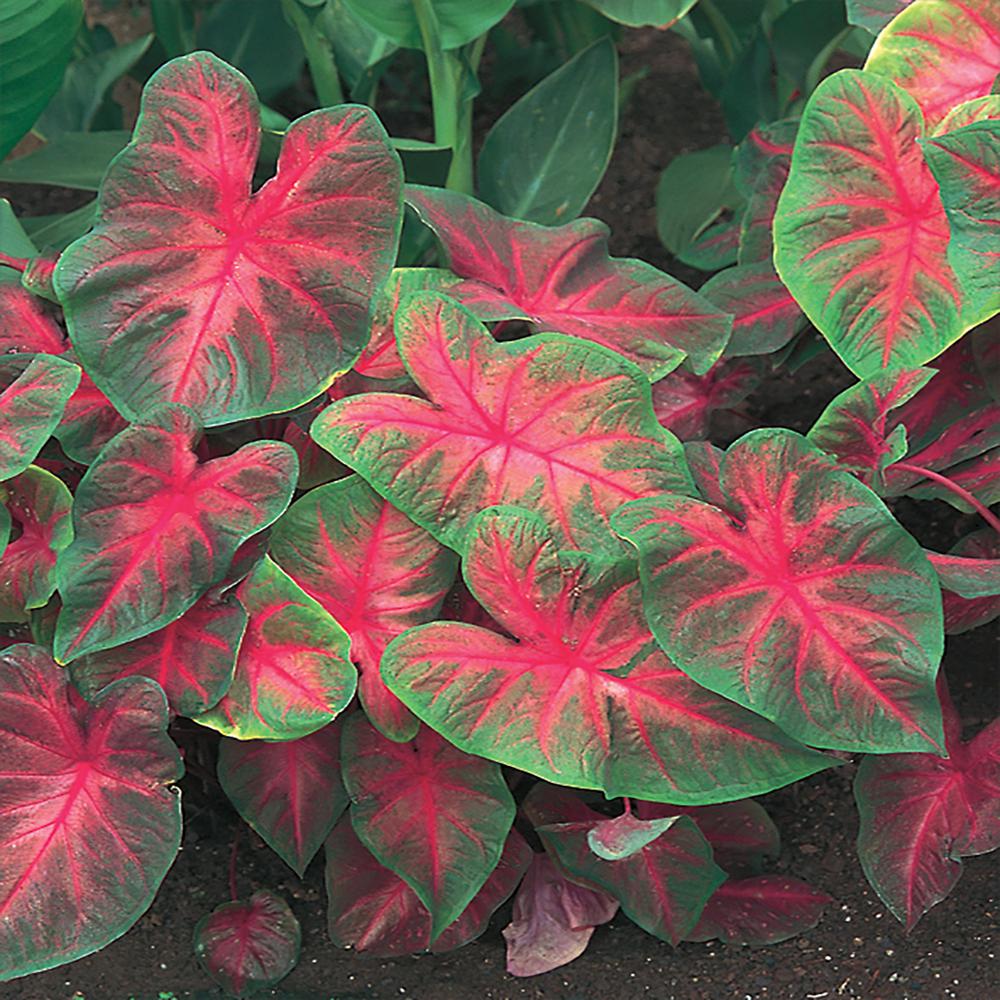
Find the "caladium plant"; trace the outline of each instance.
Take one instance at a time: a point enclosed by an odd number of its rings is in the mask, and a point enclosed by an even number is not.
[[[333,42],[317,44],[322,4],[284,3],[326,107],[280,127],[241,72],[206,51],[176,57],[149,78],[134,133],[120,135],[88,222],[53,252],[37,256],[0,210],[0,615],[21,640],[0,652],[0,840],[10,861],[0,872],[0,980],[74,961],[123,934],[150,903],[178,848],[180,750],[218,746],[218,792],[300,878],[323,848],[332,942],[376,955],[450,951],[477,937],[512,895],[507,968],[531,976],[573,960],[617,910],[662,940],[770,944],[815,925],[830,897],[772,865],[779,831],[754,797],[857,757],[860,861],[877,892],[908,927],[952,887],[962,858],[999,845],[996,722],[965,742],[939,668],[946,638],[1000,615],[1000,339],[996,326],[996,123],[994,19],[965,0],[854,3],[851,18],[880,35],[864,69],[839,71],[783,105],[779,121],[751,121],[731,163],[716,150],[729,200],[687,248],[714,275],[697,293],[645,262],[611,256],[602,222],[507,217],[473,196],[467,94],[484,35],[511,3],[338,4],[373,43],[350,87],[374,92],[376,54],[420,45],[428,56],[450,187],[404,183],[400,154],[371,109],[341,101]],[[231,898],[198,925],[194,948],[208,972],[236,997],[277,981],[295,964],[301,937],[294,909],[265,889],[241,899],[234,850]],[[735,407],[751,425],[773,368],[813,353],[845,368],[808,433],[755,426],[737,440],[715,436],[711,412]],[[946,498],[952,541],[908,531],[909,505]],[[696,4],[591,4],[626,23],[667,23]],[[486,147],[491,187],[513,114]]]

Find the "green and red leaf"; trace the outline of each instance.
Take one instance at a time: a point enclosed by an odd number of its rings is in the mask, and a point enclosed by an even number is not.
[[[180,799],[171,785],[183,773],[179,755],[166,733],[166,706],[161,692],[147,680],[127,680],[108,689],[93,704],[84,703],[46,652],[37,646],[15,645],[0,652],[0,757],[3,761],[3,808],[0,812],[0,840],[4,858],[0,871],[0,919],[5,929],[0,942],[0,980],[4,981],[69,962],[98,950],[125,933],[147,908],[178,851],[181,829]]]
[[[65,310],[72,343],[86,371],[126,417],[134,418],[159,403],[185,403],[209,426],[291,409],[318,395],[359,356],[369,333],[369,300],[391,271],[400,226],[401,166],[373,112],[357,105],[323,109],[296,121],[286,131],[275,177],[251,194],[261,132],[256,97],[246,78],[214,56],[203,51],[171,61],[150,78],[132,141],[113,161],[103,182],[94,232],[71,245],[57,264],[53,283]]]
[[[676,280],[642,261],[608,257],[608,228],[597,220],[583,219],[555,228],[508,218],[472,198],[450,191],[410,185],[406,189],[406,200],[441,241],[450,269],[465,280],[447,290],[482,320],[525,319],[539,329],[590,339],[622,354],[654,378],[669,372],[687,357],[696,373],[705,372],[721,354],[730,330],[730,318]]]
[[[728,502],[726,510],[685,497],[663,496],[628,504],[615,515],[615,528],[639,548],[647,618],[663,649],[697,682],[771,719],[803,743],[817,747],[877,753],[944,748],[934,680],[943,649],[940,595],[935,573],[915,540],[896,522],[875,495],[849,473],[833,468],[827,458],[798,434],[781,430],[760,430],[744,436],[729,449],[721,467],[721,489]]]
[[[756,367],[747,361],[720,361],[704,375],[695,375],[682,369],[676,370],[654,384],[652,390],[654,410],[660,423],[683,441],[709,438],[713,413],[717,411],[734,409],[743,403],[761,380]]]
[[[778,729],[694,683],[659,650],[643,618],[641,593],[633,569],[627,565],[605,566],[579,553],[560,553],[542,521],[521,510],[499,508],[486,511],[475,523],[464,565],[466,580],[476,599],[514,639],[476,626],[444,621],[412,629],[394,641],[383,656],[382,673],[390,688],[420,717],[460,748],[565,785],[603,790],[608,797],[625,795],[696,805],[771,790],[827,766],[830,760],[787,739]]]
[[[400,701],[387,689],[378,671],[382,653],[390,641],[410,627],[435,619],[454,577],[457,561],[454,554],[371,489],[360,477],[354,476],[309,491],[281,517],[270,539],[270,554],[301,587],[337,620],[351,638],[351,659],[359,671],[359,695],[368,718],[389,739],[408,740],[415,735],[418,723]]]
[[[997,582],[998,567],[1000,567],[1000,538],[990,527],[966,536],[957,543],[948,555],[928,554],[942,584],[945,630],[947,634],[957,634],[987,624],[1000,616],[1000,586]]]
[[[51,355],[60,355],[68,346],[61,331],[41,301],[19,284],[5,281],[0,283],[0,355],[44,353]]]
[[[62,606],[55,634],[56,659],[65,664],[84,654],[117,646],[149,634],[177,619],[226,573],[239,544],[277,519],[290,501],[298,469],[293,449],[281,443],[265,441],[248,444],[234,454],[199,464],[192,449],[202,430],[193,413],[182,406],[162,406],[109,441],[80,483],[73,506],[74,543],[62,553],[56,568]]]

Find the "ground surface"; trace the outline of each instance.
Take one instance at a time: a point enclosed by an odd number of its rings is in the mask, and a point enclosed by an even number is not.
[[[817,927],[800,938],[759,950],[709,944],[685,944],[675,950],[645,934],[621,916],[597,931],[587,953],[565,969],[524,981],[506,975],[500,929],[509,919],[509,906],[503,907],[482,939],[452,955],[385,961],[335,949],[326,938],[322,863],[317,859],[302,882],[253,835],[242,838],[239,886],[244,897],[257,888],[272,888],[287,897],[304,928],[300,966],[269,996],[292,1000],[383,1000],[406,997],[422,1000],[629,1000],[648,996],[657,1000],[918,1000],[985,1000],[1000,995],[1000,892],[997,855],[971,859],[956,890],[907,936],[867,885],[854,852],[857,821],[851,792],[852,764],[764,798],[785,843],[776,869],[800,877],[832,895],[835,901]],[[190,760],[185,786],[187,827],[183,849],[149,912],[118,943],[73,965],[0,986],[1,1000],[161,1000],[217,996],[191,954],[191,934],[196,921],[228,897],[227,867],[235,822],[217,803],[218,792],[196,757]],[[724,138],[721,119],[702,92],[682,44],[672,35],[645,33],[627,43],[622,72],[650,66],[624,116],[621,139],[609,171],[589,210],[612,225],[614,253],[642,257],[696,284],[698,275],[674,266],[655,235],[653,190],[660,170],[680,151],[711,145]],[[969,733],[999,714],[1000,635],[990,627],[949,641],[945,665]],[[805,430],[832,394],[850,380],[831,355],[810,364],[795,376],[772,377],[750,402],[756,420]],[[947,547],[953,527],[937,523],[935,505],[912,505],[898,512],[925,542]],[[55,211],[72,205],[37,200],[34,191],[3,189],[20,210]]]

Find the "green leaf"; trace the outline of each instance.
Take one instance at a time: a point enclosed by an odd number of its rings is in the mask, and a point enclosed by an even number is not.
[[[0,103],[0,160],[4,157],[30,129],[49,101],[59,88],[65,68],[70,59],[74,40],[83,15],[83,0],[5,0],[0,9],[0,64],[3,68],[3,97]]]
[[[567,222],[580,214],[604,174],[613,149],[617,131],[618,101],[616,49],[610,38],[603,38],[584,50],[529,91],[500,118],[486,137],[478,161],[480,193],[483,199],[508,216],[545,224]]]
[[[0,252],[12,257],[21,258],[34,257],[38,251],[33,241],[29,238],[7,199],[0,198]],[[20,282],[20,273],[11,268],[0,267],[0,282],[7,281]]]
[[[60,251],[66,248],[69,244],[89,231],[93,226],[98,201],[94,199],[77,209],[66,214],[31,217],[24,220],[25,228],[39,247]]]
[[[108,131],[104,132],[64,132],[35,152],[0,164],[0,181],[10,183],[47,184],[83,190],[97,191],[111,159],[125,147],[131,135],[126,131]]]
[[[663,28],[668,27],[685,15],[694,7],[698,0],[584,0],[592,7],[608,18],[631,27],[652,26]]]
[[[418,0],[344,0],[346,7],[360,19],[401,47],[417,49],[424,48],[418,12],[426,12],[425,16],[436,20],[442,48],[446,50],[458,48],[485,33],[502,19],[514,5],[514,0]]]

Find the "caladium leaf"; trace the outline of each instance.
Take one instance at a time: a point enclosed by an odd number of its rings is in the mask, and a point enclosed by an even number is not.
[[[897,14],[908,6],[914,0],[846,0],[848,23],[864,28],[873,34],[878,34]]]
[[[725,510],[688,498],[665,496],[632,502],[615,513],[615,528],[639,548],[647,618],[663,649],[701,684],[777,722],[787,732],[811,746],[878,753],[911,750],[944,750],[934,680],[943,647],[939,588],[933,570],[915,541],[893,518],[873,493],[793,431],[764,430],[748,433],[729,449],[721,468],[721,488],[729,502]]]
[[[650,844],[669,829],[677,819],[678,815],[647,819],[639,818],[631,812],[626,812],[616,817],[599,822],[587,831],[587,841],[592,851],[599,857],[607,861],[616,861],[623,860],[637,853]]]
[[[350,816],[355,833],[380,862],[400,876],[414,891],[432,916],[432,939],[436,937],[464,911],[496,866],[515,815],[514,801],[498,766],[457,750],[431,730],[422,727],[412,742],[403,744],[386,739],[361,716],[355,715],[344,724],[343,780],[352,800]]]
[[[607,249],[608,229],[603,223],[587,218],[554,228],[507,218],[474,199],[451,191],[410,185],[405,198],[442,242],[450,269],[465,280],[448,291],[483,320],[526,319],[539,328],[589,339],[622,353],[654,378],[671,371],[687,356],[695,372],[705,372],[720,355],[730,331],[731,319],[668,275],[639,260],[609,258]]]
[[[379,863],[358,839],[347,817],[337,824],[326,843],[326,878],[329,934],[335,944],[380,957],[398,956],[426,950],[441,953],[456,949],[481,935],[495,910],[513,893],[529,865],[533,853],[516,829],[510,830],[499,862],[479,892],[454,923],[431,943],[431,917],[413,890],[403,879]]]
[[[276,984],[293,969],[298,960],[301,944],[301,930],[299,922],[283,899],[270,891],[258,890],[247,901],[237,900],[221,905],[199,922],[194,931],[194,951],[200,962],[213,979],[223,987],[231,997],[243,998]]]
[[[215,707],[195,720],[224,734],[242,740],[294,740],[327,726],[348,704],[356,691],[357,675],[348,659],[349,637],[333,618],[269,558],[264,558],[238,586],[236,595],[250,617],[240,649],[232,684]]]
[[[4,806],[0,818],[4,861],[0,875],[0,917],[6,929],[0,944],[0,980],[4,981],[67,963],[101,948],[124,933],[149,906],[178,849],[181,830],[180,798],[170,786],[183,773],[179,755],[166,733],[166,708],[162,693],[149,680],[126,680],[108,689],[91,705],[74,693],[67,676],[39,646],[15,645],[0,652],[0,754],[4,762]]]
[[[868,881],[897,918],[910,930],[927,910],[948,895],[961,874],[961,858],[994,850],[1000,845],[1000,722],[992,723],[967,744],[961,741],[961,724],[942,679],[939,688],[947,738],[948,759],[922,753],[867,757],[860,764],[854,786],[860,817],[858,852]]]
[[[774,727],[694,684],[658,649],[643,618],[639,585],[631,566],[604,566],[579,553],[560,553],[541,519],[509,507],[488,510],[476,521],[463,567],[468,585],[481,604],[516,640],[483,628],[456,623],[436,623],[412,629],[388,646],[381,667],[387,683],[412,710],[458,747],[568,786],[602,789],[609,798],[624,795],[696,804],[773,789],[828,765],[830,760],[789,741]]]
[[[771,261],[749,264],[744,264],[721,271],[702,286],[700,293],[722,310],[734,315],[732,335],[725,351],[725,357],[771,354],[785,346],[805,325],[805,318],[795,300],[778,277]]]
[[[611,351],[558,335],[542,335],[499,345],[467,310],[440,296],[425,292],[410,297],[395,321],[401,356],[428,400],[386,393],[371,393],[340,400],[321,413],[312,429],[313,439],[360,473],[396,506],[445,544],[460,550],[474,514],[493,503],[522,503],[542,511],[565,544],[580,548],[615,545],[607,526],[608,511],[623,501],[661,489],[691,489],[680,443],[657,424],[650,404],[649,385],[636,368]]]
[[[41,301],[18,284],[10,282],[0,282],[0,355],[44,353],[54,355],[61,354],[67,347],[64,337],[55,322],[51,319]]]
[[[179,618],[154,632],[119,646],[75,659],[70,668],[74,683],[88,699],[115,680],[130,676],[144,676],[156,681],[165,692],[172,712],[190,717],[203,713],[218,703],[232,682],[238,650],[246,627],[247,614],[233,595],[222,596],[210,590]]]
[[[945,630],[947,634],[958,634],[991,622],[1000,616],[1000,591],[996,586],[997,567],[1000,562],[1000,539],[992,529],[983,529],[960,540],[947,556],[931,555],[931,560],[942,583]]]
[[[568,964],[584,952],[596,927],[610,920],[618,912],[619,902],[604,892],[576,884],[563,876],[546,853],[535,855],[514,899],[512,921],[501,931],[506,941],[506,969],[509,974],[523,977],[541,974]]]
[[[0,481],[12,478],[25,471],[37,456],[59,422],[65,405],[80,380],[80,368],[60,358],[47,355],[39,355],[32,359],[24,370],[0,395]]]
[[[916,367],[934,358],[977,320],[963,315],[963,291],[948,259],[949,228],[936,183],[916,141],[922,134],[921,114],[910,96],[877,75],[845,69],[821,82],[805,109],[789,175],[774,218],[775,262],[779,276],[845,364],[862,379],[887,368]]]
[[[81,464],[90,465],[108,441],[127,427],[128,423],[119,413],[87,374],[83,372],[78,386],[66,403],[62,418],[53,432],[68,457]]]
[[[705,375],[695,375],[681,369],[674,371],[653,385],[653,406],[660,423],[683,441],[708,438],[713,413],[720,410],[733,409],[743,402],[756,387],[760,380],[757,368],[745,361],[720,361]]]
[[[825,907],[833,901],[831,897],[796,878],[778,875],[760,875],[754,877],[727,881],[717,889],[707,904],[694,930],[686,936],[684,940],[699,942],[717,939],[728,944],[763,946],[786,940],[812,928],[817,924]]]
[[[929,128],[933,128],[954,106],[991,93],[1000,70],[1000,10],[992,3],[983,4],[973,0],[915,0],[895,17],[879,34],[865,62],[864,71],[886,77],[907,91],[917,101]]]
[[[692,931],[712,893],[725,879],[725,873],[713,862],[711,848],[691,818],[681,816],[668,830],[631,856],[619,861],[606,861],[597,856],[589,847],[588,836],[596,821],[555,824],[539,827],[537,831],[547,849],[568,873],[595,884],[618,900],[627,916],[650,934],[675,945]]]
[[[62,663],[139,638],[175,620],[226,573],[239,544],[274,521],[290,502],[298,467],[292,448],[269,440],[246,445],[234,454],[198,464],[192,447],[202,431],[195,415],[183,406],[161,406],[110,440],[78,486],[73,509],[74,543],[60,556],[56,574],[63,603],[55,635],[55,656]]]
[[[691,441],[684,444],[685,454],[699,495],[710,503],[718,507],[725,507],[727,502],[720,485],[721,464],[726,452],[707,441]]]
[[[435,619],[454,577],[457,561],[454,554],[371,489],[360,477],[354,476],[312,490],[294,504],[275,527],[270,544],[271,555],[302,588],[335,618],[350,636],[351,659],[359,671],[359,695],[366,714],[376,727],[390,739],[409,740],[416,734],[418,722],[382,681],[378,668],[387,643],[408,628]]]
[[[182,403],[197,411],[206,426],[292,409],[320,393],[358,357],[368,335],[370,297],[390,273],[400,226],[401,166],[373,112],[358,106],[327,108],[306,116],[287,128],[275,177],[251,195],[251,181],[259,147],[260,127],[254,90],[241,74],[207,52],[169,61],[148,82],[133,140],[112,163],[103,182],[95,229],[61,254],[53,282],[65,310],[71,341],[88,373],[124,416],[134,419],[157,403]]]
[[[242,817],[301,878],[349,802],[340,777],[340,724],[336,721],[313,733],[295,740],[279,741],[222,739],[219,746],[218,777],[223,790]]]
[[[51,473],[35,466],[30,466],[26,471],[0,486],[0,498],[19,533],[7,546],[0,560],[0,621],[11,622],[27,620],[29,610],[46,606],[55,589],[55,568],[57,557],[72,541],[72,529],[70,515],[72,496],[63,482]]]

